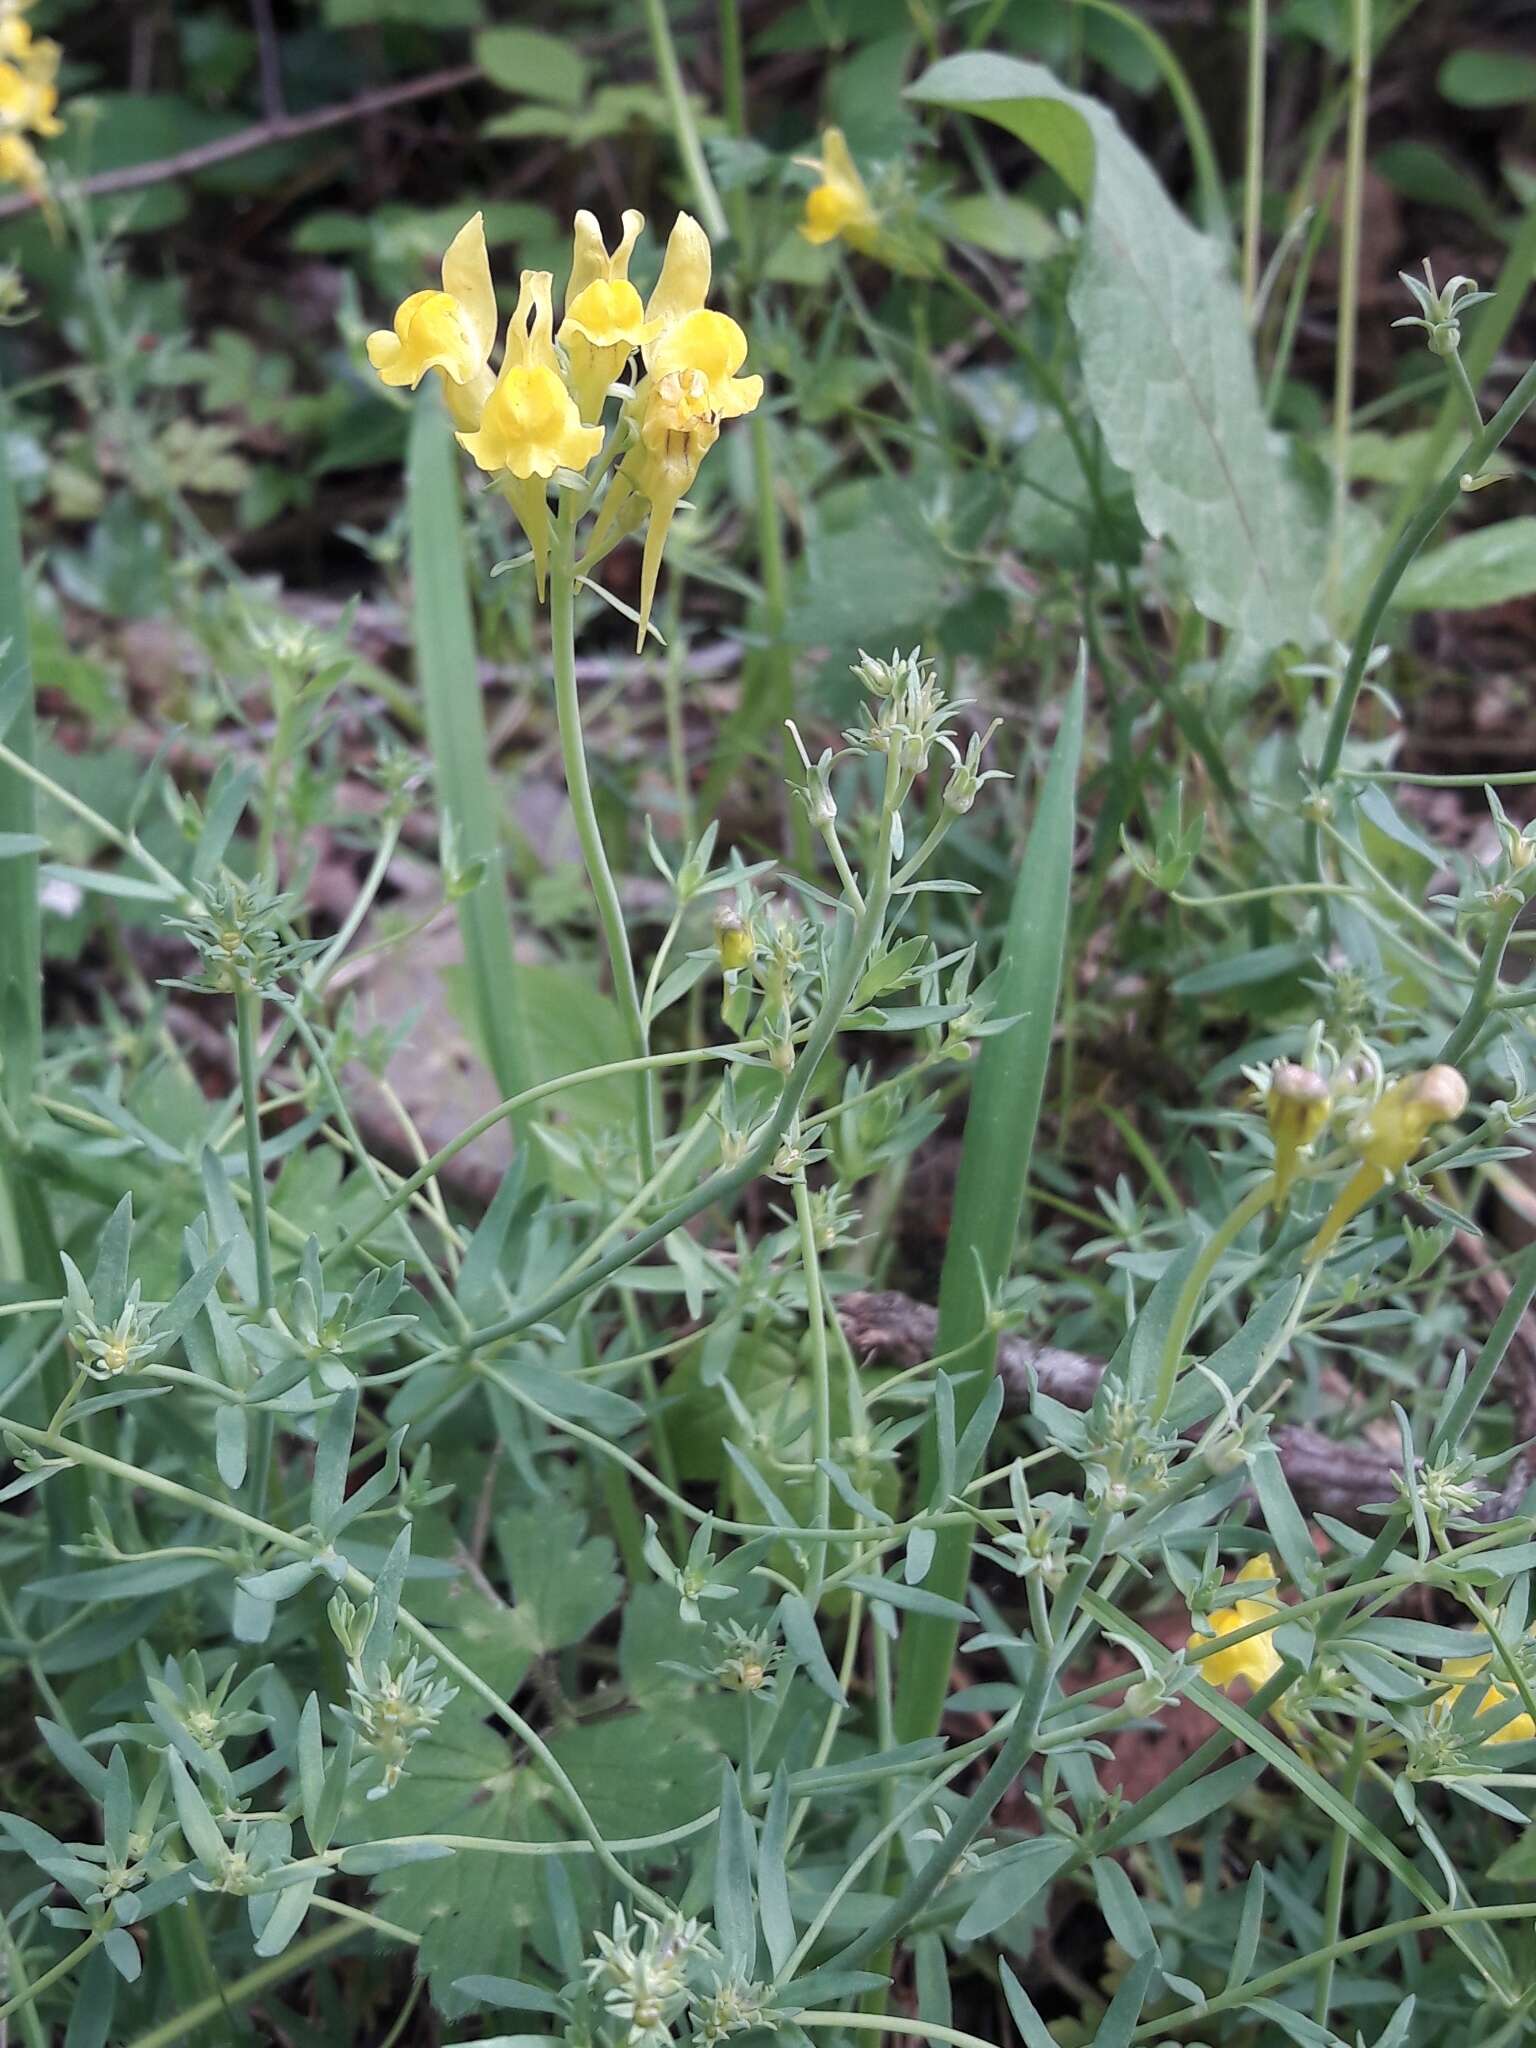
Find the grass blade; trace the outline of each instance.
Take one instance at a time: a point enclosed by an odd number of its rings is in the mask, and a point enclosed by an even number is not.
[[[957,1421],[963,1430],[989,1386],[997,1340],[987,1326],[988,1297],[1010,1272],[1050,1050],[1065,948],[1085,691],[1085,656],[1081,654],[1017,877],[995,994],[998,1012],[1018,1018],[1014,1026],[986,1040],[978,1060],[961,1154],[950,1234],[941,1279],[937,1352],[949,1356]],[[895,1723],[901,1741],[931,1735],[938,1727],[956,1636],[956,1624],[937,1615],[912,1615],[902,1638]],[[952,1600],[963,1599],[970,1554],[970,1531],[953,1527],[942,1530],[925,1587]],[[938,1455],[930,1431],[924,1446],[924,1484]]]
[[[444,411],[433,395],[416,403],[410,436],[407,477],[416,659],[443,825],[452,826],[459,865],[484,860],[484,878],[459,900],[458,911],[475,1017],[501,1096],[514,1095],[529,1084],[523,1009],[501,864],[498,807],[492,782],[468,586],[455,444]]]

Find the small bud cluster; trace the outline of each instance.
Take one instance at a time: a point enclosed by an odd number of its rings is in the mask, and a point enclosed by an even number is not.
[[[1478,290],[1474,280],[1464,275],[1454,276],[1442,289],[1436,286],[1431,264],[1427,258],[1423,262],[1424,277],[1422,281],[1405,272],[1398,274],[1420,309],[1417,315],[1405,316],[1392,323],[1394,327],[1418,327],[1425,331],[1428,349],[1443,359],[1458,354],[1461,337],[1460,318],[1468,309],[1491,298],[1493,294]]]
[[[360,1748],[376,1757],[383,1765],[383,1780],[365,1795],[371,1800],[382,1798],[399,1784],[413,1748],[433,1731],[447,1706],[457,1695],[458,1688],[442,1678],[434,1677],[436,1659],[412,1657],[397,1670],[384,1663],[368,1671],[355,1659],[348,1664],[348,1708],[334,1710],[355,1730]]]

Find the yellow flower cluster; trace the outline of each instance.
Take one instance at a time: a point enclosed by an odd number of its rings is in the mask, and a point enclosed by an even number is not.
[[[24,15],[31,0],[0,0],[0,184],[16,184],[37,195],[47,187],[43,164],[29,137],[50,138],[60,133],[63,125],[57,115],[58,95],[56,81],[61,52],[56,41],[35,35]]]
[[[624,403],[621,430],[629,445],[602,505],[587,554],[589,562],[649,518],[642,573],[639,641],[644,643],[666,536],[676,509],[725,420],[753,411],[762,396],[762,378],[739,376],[749,343],[737,321],[706,307],[713,261],[709,240],[696,220],[682,213],[673,226],[656,286],[645,304],[628,277],[629,260],[645,222],[639,212],[625,212],[621,239],[610,253],[594,216],[583,210],[575,218],[573,260],[558,330],[554,323],[552,275],[525,269],[497,375],[490,370],[498,319],[481,214],[475,215],[455,237],[443,261],[441,290],[414,292],[397,309],[392,326],[368,337],[368,357],[385,384],[415,387],[429,371],[438,371],[461,443],[479,467],[497,478],[531,544],[540,596],[545,592],[551,543],[547,483],[561,472],[583,473],[605,445],[602,415],[612,388],[639,351],[643,373]]]
[[[1359,1163],[1335,1199],[1307,1253],[1309,1262],[1325,1256],[1355,1216],[1413,1160],[1436,1125],[1457,1120],[1466,1108],[1469,1091],[1458,1070],[1442,1064],[1411,1072],[1382,1089],[1379,1063],[1373,1054],[1335,1066],[1330,1078],[1308,1066],[1281,1059],[1266,1068],[1247,1070],[1261,1097],[1274,1148],[1272,1195],[1274,1209],[1283,1209],[1308,1151],[1335,1120],[1341,1126],[1344,1142]]]

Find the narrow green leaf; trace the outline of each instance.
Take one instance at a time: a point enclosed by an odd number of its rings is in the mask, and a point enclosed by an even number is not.
[[[726,1760],[721,1767],[720,1813],[716,1842],[714,1882],[714,1925],[726,1965],[734,1975],[750,1979],[754,1972],[757,1949],[756,1916],[753,1893],[754,1838],[751,1823],[746,1813],[734,1767]]]
[[[336,1398],[325,1417],[317,1435],[308,1517],[323,1541],[330,1541],[342,1508],[355,1427],[359,1393],[354,1383]]]
[[[1006,2002],[1026,2048],[1057,2048],[1056,2042],[1008,1963],[1005,1959],[999,1966]]]
[[[41,943],[37,849],[0,860],[0,1040],[7,1050],[0,1081],[6,1106],[22,1122],[29,1110],[41,1040]],[[32,765],[36,750],[35,714],[17,508],[9,471],[9,410],[0,392],[0,699],[10,712],[3,741],[20,760]],[[0,765],[0,831],[28,841],[36,838],[36,798],[33,784],[19,771]]]
[[[458,912],[475,1015],[483,1045],[503,1097],[513,1096],[527,1086],[526,1033],[500,853],[500,807],[493,786],[466,569],[457,449],[445,412],[434,393],[422,392],[415,403],[409,444],[407,490],[416,661],[444,828],[452,830],[456,860],[462,869],[483,861],[484,878],[459,899]]]
[[[838,1706],[846,1707],[847,1699],[827,1658],[812,1612],[802,1596],[786,1593],[780,1600],[779,1613],[783,1634],[790,1650],[815,1685]]]
[[[191,1851],[210,1873],[221,1868],[225,1853],[225,1842],[217,1824],[209,1812],[185,1763],[174,1749],[164,1751],[179,1825]]]
[[[1066,942],[1086,680],[1086,649],[1078,663],[1021,861],[993,997],[997,1010],[1017,1021],[983,1042],[972,1087],[941,1284],[937,1353],[956,1355],[948,1368],[959,1426],[968,1425],[993,1379],[997,1333],[989,1327],[989,1296],[1011,1272],[1032,1146],[1045,1084]],[[895,1725],[902,1738],[924,1737],[937,1730],[955,1642],[954,1621],[931,1614],[917,1619],[904,1635],[899,1658]],[[971,1545],[969,1529],[946,1527],[924,1584],[942,1597],[958,1600],[964,1595]],[[930,1498],[940,1459],[932,1426],[922,1446],[923,1496]]]
[[[1158,1839],[1196,1826],[1211,1814],[1231,1804],[1265,1769],[1262,1758],[1243,1757],[1211,1773],[1166,1801],[1144,1824],[1134,1827],[1120,1838],[1120,1846]]]
[[[88,1285],[96,1318],[103,1323],[114,1321],[124,1306],[129,1281],[129,1265],[133,1231],[133,1207],[131,1194],[124,1194],[101,1233],[96,1260]]]
[[[956,1928],[956,1938],[962,1942],[975,1941],[1007,1923],[1033,1899],[1075,1855],[1077,1845],[1060,1836],[1046,1836],[1030,1842],[1006,1862],[997,1866],[967,1909]]]
[[[783,1764],[775,1772],[767,1805],[758,1854],[758,1898],[760,1919],[775,1979],[782,1972],[794,1950],[797,1938],[788,1889],[786,1855],[789,1813],[789,1783]]]
[[[863,1593],[867,1599],[885,1601],[891,1606],[920,1615],[942,1619],[958,1625],[973,1624],[975,1615],[963,1603],[951,1600],[924,1587],[909,1585],[900,1581],[857,1574],[843,1581],[849,1590]]]
[[[1128,2048],[1158,1962],[1155,1952],[1146,1952],[1137,1957],[1122,1980],[1095,2036],[1095,2048]]]

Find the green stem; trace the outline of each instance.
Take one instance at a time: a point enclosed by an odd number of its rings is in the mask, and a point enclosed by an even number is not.
[[[1261,1214],[1273,1196],[1273,1176],[1265,1176],[1223,1221],[1205,1243],[1176,1300],[1161,1357],[1152,1419],[1160,1419],[1166,1412],[1173,1395],[1184,1347],[1207,1283],[1221,1257],[1253,1219]]]
[[[1348,501],[1348,470],[1355,376],[1360,260],[1371,55],[1371,0],[1350,0],[1351,41],[1340,263],[1340,282],[1333,404],[1333,505],[1327,590],[1331,608],[1338,603],[1343,544],[1343,527]]]
[[[1536,1917],[1536,1905],[1521,1903],[1433,1911],[1394,1921],[1336,1941],[1327,1948],[1307,1954],[1198,2005],[1188,2005],[1171,2014],[1142,2023],[1130,2038],[1135,2043],[1149,2041],[1222,2013],[1250,2005],[1256,1999],[1266,1997],[1325,1961],[1332,1963],[1382,1943],[1396,1944],[1420,1934],[1484,1922]]]
[[[43,1992],[68,1975],[98,1947],[103,1938],[101,1930],[94,1930],[85,1939],[40,1977],[32,1981],[24,1992],[20,1992],[0,2005],[0,2021],[4,2021],[36,2000]]]
[[[1489,1016],[1495,1008],[1502,965],[1516,921],[1525,907],[1525,898],[1511,893],[1511,900],[1496,910],[1490,922],[1467,1004],[1460,1020],[1447,1038],[1436,1056],[1437,1063],[1455,1065],[1471,1050]]]
[[[682,77],[667,12],[666,0],[644,0],[644,9],[658,79],[667,104],[669,119],[705,231],[713,239],[724,239],[729,226],[703,152],[697,123]]]
[[[538,1300],[471,1333],[465,1346],[472,1351],[509,1338],[549,1317],[643,1255],[692,1218],[739,1192],[767,1168],[810,1088],[851,1001],[871,951],[882,936],[891,893],[893,825],[898,805],[897,762],[888,756],[886,789],[872,883],[863,912],[834,958],[817,1019],[773,1109],[743,1157],[735,1165],[719,1169],[650,1224],[559,1280]]]
[[[1447,358],[1452,384],[1473,435],[1481,434],[1484,423],[1480,404],[1460,352],[1457,348]]]
[[[607,946],[615,995],[635,1059],[644,1061],[648,1052],[647,1036],[622,907],[609,864],[594,804],[584,742],[575,663],[573,514],[569,501],[563,501],[554,528],[550,568],[550,616],[557,722],[567,791],[585,866]],[[636,1110],[642,1178],[655,1172],[654,1110],[648,1070],[636,1076]]]
[[[1341,1924],[1344,1888],[1349,1862],[1350,1834],[1336,1822],[1324,1897],[1325,1952],[1319,1962],[1319,1978],[1312,2015],[1320,2027],[1325,2027],[1331,2005],[1335,1957],[1329,1952],[1337,1946]],[[1356,1725],[1348,1763],[1340,1782],[1341,1793],[1352,1805],[1355,1801],[1366,1752],[1366,1723],[1360,1720]]]
[[[467,1686],[535,1757],[605,1869],[649,1910],[662,1910],[664,1901],[622,1866],[603,1836],[571,1778],[539,1734],[492,1685],[403,1605],[399,1611],[399,1626]],[[4,1417],[0,1425],[29,1445],[69,1458],[73,1462],[225,1522],[294,1557],[313,1560],[327,1547],[296,1535],[224,1501],[76,1441]],[[364,1601],[376,1597],[375,1582],[357,1568],[349,1565],[341,1582],[346,1590]]]
[[[1242,287],[1245,310],[1252,319],[1258,290],[1263,179],[1267,40],[1267,0],[1249,0],[1246,151],[1245,164],[1242,268]]]
[[[259,1313],[264,1318],[275,1303],[266,1181],[262,1159],[257,1054],[262,998],[255,989],[243,988],[236,994],[237,1048],[248,1180],[251,1203],[251,1233],[255,1251]]]
[[[1318,770],[1318,785],[1325,788],[1337,771],[1377,630],[1398,585],[1416,555],[1460,496],[1462,476],[1479,474],[1490,455],[1498,449],[1536,399],[1536,366],[1533,362],[1479,435],[1473,438],[1403,532],[1377,576],[1353,638],[1344,676],[1333,710]]]
[[[812,1377],[812,1431],[813,1453],[817,1466],[813,1482],[812,1520],[826,1526],[830,1518],[830,1485],[825,1465],[832,1453],[830,1370],[825,1311],[811,1200],[803,1169],[795,1175],[793,1191],[806,1298]],[[818,1547],[808,1578],[805,1598],[814,1611],[825,1570],[826,1546],[824,1542]]]

